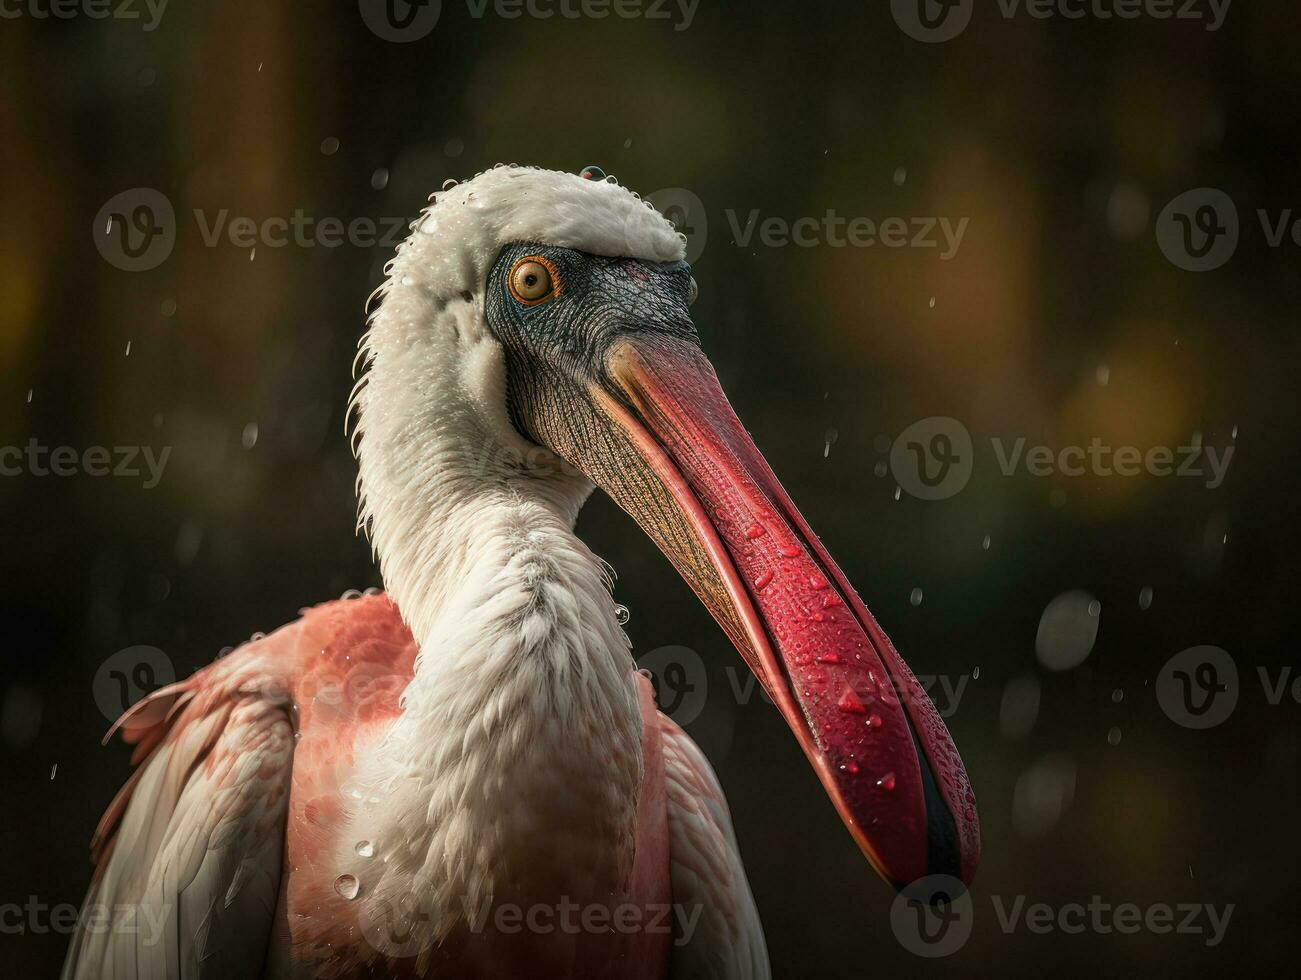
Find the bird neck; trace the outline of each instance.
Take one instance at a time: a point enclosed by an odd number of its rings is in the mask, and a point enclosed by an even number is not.
[[[389,869],[429,877],[433,919],[444,931],[485,897],[507,901],[512,889],[571,896],[617,889],[631,869],[642,766],[642,720],[632,675],[635,666],[617,616],[605,567],[572,532],[578,511],[593,487],[583,476],[518,434],[506,416],[505,366],[501,347],[485,331],[481,296],[449,300],[437,309],[415,287],[391,289],[362,347],[366,372],[355,394],[361,523],[369,530],[387,589],[420,645],[415,671],[402,698],[403,712],[378,742],[357,755],[358,775],[374,785],[377,811],[365,820]]]
[[[635,848],[637,803],[642,776],[642,722],[632,675],[634,664],[619,624],[603,567],[560,516],[540,502],[492,491],[454,510],[426,550],[457,556],[420,617],[427,622],[414,675],[403,697],[403,711],[369,763],[384,788],[375,821],[387,868],[428,880],[430,919],[441,937],[449,934],[486,906],[527,905],[552,895],[593,902],[628,886]]]

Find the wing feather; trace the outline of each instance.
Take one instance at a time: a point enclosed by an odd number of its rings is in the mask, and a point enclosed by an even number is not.
[[[669,824],[670,870],[674,904],[679,923],[694,921],[675,938],[671,967],[672,977],[717,980],[765,980],[771,976],[762,927],[742,864],[726,801],[710,764],[687,734],[668,718],[661,716]]]
[[[127,728],[134,741],[153,750],[102,820],[94,845],[99,863],[62,974],[64,980],[179,980],[260,976],[280,888],[287,802],[294,743],[293,731],[284,700],[237,690],[195,692],[194,688],[181,694],[179,709],[155,711],[155,726],[146,731]]]

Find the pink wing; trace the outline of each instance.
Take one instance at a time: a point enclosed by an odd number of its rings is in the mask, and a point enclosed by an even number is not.
[[[132,762],[143,762],[109,807],[91,843],[97,868],[62,973],[64,980],[172,980],[176,978],[251,978],[261,976],[281,894],[290,795],[337,794],[335,760],[348,756],[357,725],[380,723],[398,713],[397,699],[410,676],[416,648],[395,607],[382,594],[316,606],[295,623],[244,646],[187,679],[153,693],[133,707],[115,726],[135,749]],[[325,731],[296,754],[295,722]]]
[[[675,915],[693,922],[675,936],[670,973],[671,977],[761,979],[771,976],[761,924],[739,854],[726,801],[713,770],[697,746],[677,724],[661,714],[660,721],[667,792],[671,883]]]
[[[64,980],[205,977],[254,977],[260,973],[280,888],[286,810],[294,742],[287,695],[264,690],[242,690],[230,684],[222,662],[139,703],[123,721],[124,734],[149,756],[108,809],[91,844],[98,864],[63,971]],[[161,720],[156,717],[167,704],[171,708]]]

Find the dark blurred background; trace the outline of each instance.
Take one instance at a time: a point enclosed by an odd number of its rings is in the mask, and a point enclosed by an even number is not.
[[[448,0],[426,36],[398,44],[368,26],[364,2],[170,3],[159,18],[39,18],[44,2],[11,0],[0,26],[0,446],[172,447],[156,487],[140,477],[40,476],[27,463],[0,479],[5,617],[11,628],[0,679],[0,905],[79,903],[90,871],[85,847],[98,816],[130,770],[123,746],[99,747],[115,692],[189,673],[227,647],[292,619],[301,606],[381,583],[355,525],[354,468],[342,430],[351,359],[392,242],[206,244],[205,225],[227,218],[307,217],[406,222],[443,183],[506,161],[570,170],[596,163],[642,194],[668,188],[698,253],[696,322],[733,402],[791,492],[918,673],[966,684],[948,722],[973,778],[985,834],[971,939],[947,959],[917,960],[890,931],[891,890],[869,871],[773,708],[731,693],[741,661],[665,560],[624,515],[598,494],[579,521],[584,538],[616,567],[637,653],[686,645],[706,664],[707,703],[688,726],[716,766],[728,796],[778,976],[1216,974],[1290,964],[1301,705],[1288,693],[1274,706],[1260,676],[1290,678],[1299,521],[1295,501],[1298,243],[1271,245],[1256,212],[1276,222],[1301,205],[1301,79],[1293,3],[1238,0],[1216,31],[1204,20],[1084,17],[1040,19],[981,2],[961,36],[933,45],[909,37],[886,3],[671,3],[631,16],[539,18]],[[1109,445],[1234,448],[1224,484],[1171,476],[1004,476],[990,442],[1088,446],[1095,436]],[[1186,934],[1004,930],[994,905],[1089,903],[1236,906],[1221,943]],[[960,249],[946,261],[941,249],[738,244],[731,221],[821,219],[830,208],[843,217],[969,219]],[[1208,731],[1177,725],[1155,697],[1163,664],[1180,651],[1209,644],[1229,652],[1241,676],[1237,711]],[[947,500],[919,500],[888,465],[890,441],[916,421],[955,418],[975,440],[971,482]],[[1222,189],[1241,212],[1240,244],[1229,262],[1199,274],[1166,257],[1156,229],[1166,204],[1194,188]],[[132,272],[102,253],[106,202],[144,187],[175,207],[175,233],[155,267]],[[67,934],[7,928],[0,936],[9,976],[53,976]]]

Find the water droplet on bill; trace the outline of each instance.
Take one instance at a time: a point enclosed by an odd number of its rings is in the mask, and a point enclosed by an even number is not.
[[[345,899],[350,901],[356,899],[360,891],[360,883],[356,876],[351,874],[341,874],[335,881],[335,889],[338,894]]]

